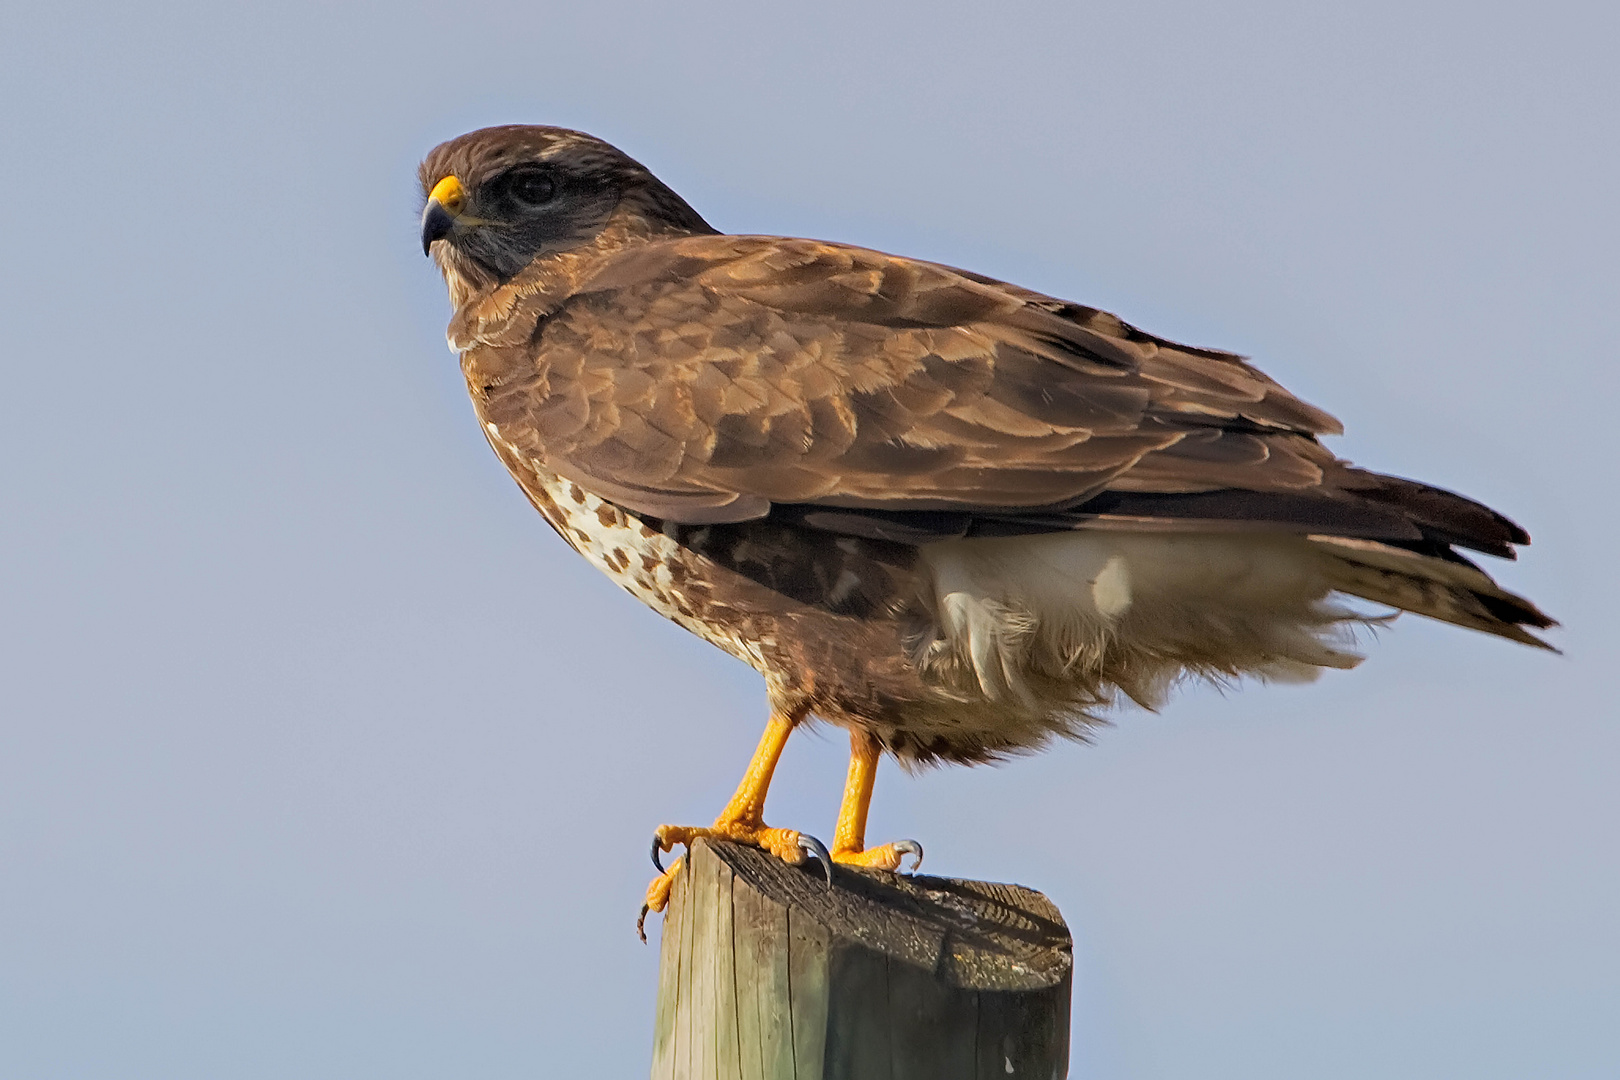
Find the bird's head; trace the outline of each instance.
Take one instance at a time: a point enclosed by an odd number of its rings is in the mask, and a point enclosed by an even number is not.
[[[555,127],[514,125],[478,130],[444,143],[429,153],[418,172],[426,202],[420,223],[424,252],[435,255],[443,270],[474,282],[505,283],[541,256],[573,250],[592,243],[617,217],[644,235],[714,233],[696,212],[640,164],[607,143],[583,133]]]

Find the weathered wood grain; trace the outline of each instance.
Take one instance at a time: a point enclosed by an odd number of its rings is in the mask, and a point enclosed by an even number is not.
[[[1057,910],[1039,893],[1017,886],[837,868],[830,889],[815,872],[788,866],[749,847],[699,841],[674,889],[663,923],[659,996],[652,1075],[655,1080],[993,1080],[1022,1077],[1052,1080],[1066,1076],[1072,961],[1070,937]]]

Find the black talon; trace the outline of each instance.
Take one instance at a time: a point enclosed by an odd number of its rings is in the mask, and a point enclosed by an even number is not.
[[[659,837],[655,834],[651,846],[651,859],[660,874],[667,873],[660,859],[661,847],[661,842]]]
[[[914,862],[910,872],[915,873],[921,866],[924,855],[922,845],[916,841],[907,839],[894,842],[893,846],[896,852],[902,856],[908,854],[914,856]]]
[[[643,904],[639,913],[636,925],[636,930],[639,938],[642,944],[647,944],[647,937],[645,931],[645,921],[650,909],[648,905]]]
[[[800,849],[808,856],[821,864],[827,885],[830,887],[832,883],[832,860],[828,850],[818,839],[801,833],[798,842]]]

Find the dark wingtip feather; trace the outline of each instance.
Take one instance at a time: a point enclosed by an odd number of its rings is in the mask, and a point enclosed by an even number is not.
[[[1349,469],[1345,489],[1355,497],[1401,512],[1436,540],[1508,559],[1516,558],[1515,546],[1529,545],[1531,537],[1522,527],[1504,515],[1466,496],[1416,481],[1357,469]]]
[[[1524,598],[1511,594],[1499,596],[1480,594],[1476,598],[1490,613],[1508,623],[1531,626],[1540,629],[1557,627],[1559,623],[1543,612],[1532,603]]]

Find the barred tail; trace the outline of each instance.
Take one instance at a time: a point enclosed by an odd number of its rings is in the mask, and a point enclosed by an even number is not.
[[[1333,589],[1347,594],[1533,646],[1558,651],[1524,628],[1551,628],[1558,624],[1528,600],[1501,588],[1487,574],[1468,563],[1435,557],[1369,540],[1313,535],[1308,540],[1328,556],[1328,577]]]

